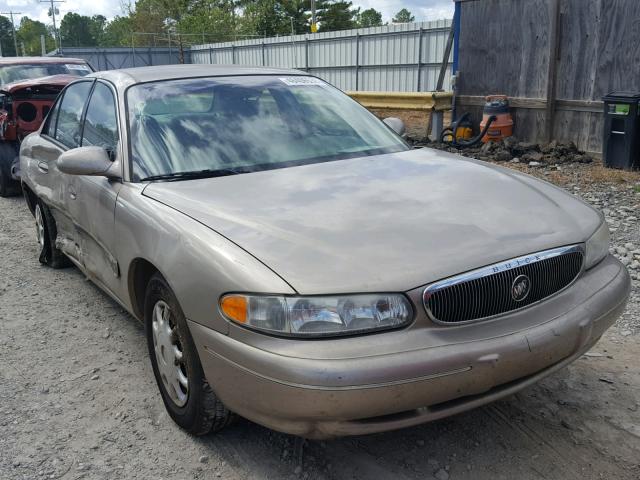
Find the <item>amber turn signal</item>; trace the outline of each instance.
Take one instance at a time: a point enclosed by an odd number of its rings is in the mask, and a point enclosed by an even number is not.
[[[227,295],[221,299],[220,306],[223,313],[229,318],[240,323],[246,323],[247,319],[247,298],[240,295]]]

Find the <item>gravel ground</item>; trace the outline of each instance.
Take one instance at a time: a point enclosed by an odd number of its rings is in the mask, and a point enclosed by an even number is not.
[[[150,369],[142,326],[74,269],[55,271],[39,265],[32,219],[22,199],[0,199],[0,446],[0,479],[62,478],[67,479],[212,479],[434,479],[640,479],[640,344],[640,301],[637,263],[640,259],[640,175],[611,172],[593,164],[529,167],[524,164],[508,164],[561,185],[603,210],[611,227],[615,251],[637,278],[627,312],[588,355],[533,387],[507,399],[446,420],[391,433],[323,442],[304,442],[241,420],[220,434],[199,438],[189,437],[172,424],[164,409]]]

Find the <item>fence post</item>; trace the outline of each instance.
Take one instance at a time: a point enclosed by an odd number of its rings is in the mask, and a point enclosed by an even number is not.
[[[305,36],[305,71],[309,72],[309,40],[308,36]]]
[[[209,63],[212,64],[213,64],[213,47],[210,47],[209,50]]]
[[[150,45],[148,48],[148,64],[149,66],[153,66],[153,58],[152,53]]]
[[[134,39],[134,35],[132,34],[131,52],[132,56],[132,66],[134,67],[136,66],[135,59],[135,48]]]
[[[359,61],[359,51],[360,37],[359,33],[356,33],[356,50],[355,81],[355,91],[359,91],[359,66],[360,68]]]
[[[235,61],[235,44],[232,44],[231,49],[232,47],[232,64],[234,64],[234,66],[236,62]]]
[[[261,46],[261,52],[262,62],[262,66],[265,66],[266,64],[265,51],[265,43],[266,42],[262,41]]]
[[[423,29],[421,26],[419,29],[418,39],[419,43],[418,48],[417,74],[417,92],[421,92],[421,71],[422,67],[423,45]]]

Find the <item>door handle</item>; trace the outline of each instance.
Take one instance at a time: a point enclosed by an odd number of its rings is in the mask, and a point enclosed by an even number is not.
[[[46,162],[40,161],[38,164],[38,169],[43,173],[48,173],[49,171],[49,166]]]
[[[68,191],[69,195],[72,200],[76,200],[77,198],[77,194],[75,190],[73,188],[69,187]]]

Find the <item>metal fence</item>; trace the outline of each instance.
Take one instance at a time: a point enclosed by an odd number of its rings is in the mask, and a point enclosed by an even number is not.
[[[199,45],[191,47],[191,63],[202,64],[236,64],[296,68],[315,74],[343,90],[368,91],[399,91],[410,92],[435,90],[452,20],[442,20],[322,33]],[[444,90],[450,90],[450,67],[445,76]]]
[[[109,70],[136,67],[159,65],[176,64],[180,63],[180,50],[176,47],[135,47],[111,47],[107,48],[93,47],[64,47],[62,54],[68,57],[82,58],[89,62],[96,70]],[[190,63],[190,50],[186,47],[183,51],[184,57],[184,63]]]

